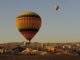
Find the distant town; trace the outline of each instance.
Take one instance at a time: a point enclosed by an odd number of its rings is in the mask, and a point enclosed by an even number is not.
[[[80,43],[40,43],[36,42],[29,44],[25,42],[14,42],[12,43],[8,43],[0,44],[0,55],[39,55],[43,56],[44,54],[44,56],[49,55],[62,55],[75,56],[80,56]]]

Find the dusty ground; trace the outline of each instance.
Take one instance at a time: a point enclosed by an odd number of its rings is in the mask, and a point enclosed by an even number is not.
[[[23,55],[25,56],[19,55],[0,55],[0,60],[80,60],[80,57],[78,56],[33,56],[35,55],[31,56]]]

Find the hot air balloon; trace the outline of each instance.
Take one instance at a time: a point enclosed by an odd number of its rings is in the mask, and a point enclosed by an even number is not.
[[[54,10],[57,11],[59,11],[60,7],[60,1],[59,0],[55,0]]]
[[[59,8],[59,5],[56,6],[56,12]]]
[[[26,12],[21,12],[16,18],[16,26],[21,34],[27,39],[25,40],[28,40],[29,42],[29,44],[32,39],[36,34],[39,30],[41,26],[41,19],[39,15],[37,13],[29,11],[24,11]]]
[[[59,9],[59,5],[55,5],[54,7],[55,11],[58,11]]]

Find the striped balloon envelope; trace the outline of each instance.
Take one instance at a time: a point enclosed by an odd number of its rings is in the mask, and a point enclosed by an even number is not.
[[[41,26],[41,19],[39,15],[37,13],[29,11],[24,11],[26,12],[21,12],[16,18],[16,26],[21,34],[26,38],[26,40],[30,41],[29,42],[29,44],[31,40],[39,30]]]

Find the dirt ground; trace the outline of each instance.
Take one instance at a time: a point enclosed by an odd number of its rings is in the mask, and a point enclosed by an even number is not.
[[[35,55],[31,56],[23,55],[25,56],[21,55],[0,55],[0,60],[80,60],[80,57],[78,56],[33,56]]]

